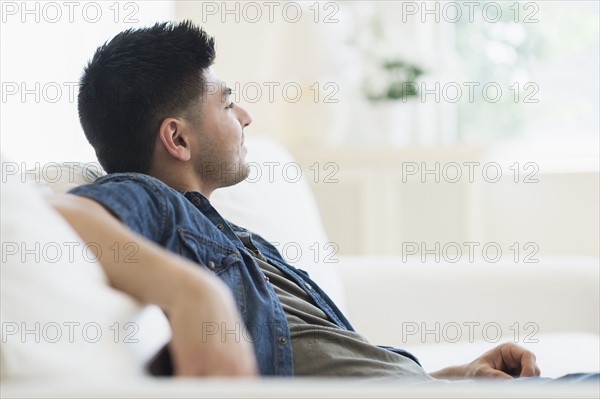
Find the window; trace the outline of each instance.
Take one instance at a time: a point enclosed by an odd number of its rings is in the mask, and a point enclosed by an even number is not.
[[[408,1],[342,3],[353,11],[355,35],[364,50],[383,48],[387,57],[400,58],[423,69],[425,74],[416,80],[420,89],[419,102],[414,112],[416,118],[412,144],[423,145],[446,143],[487,144],[509,139],[548,139],[598,143],[599,122],[599,3],[590,1],[510,1],[444,2],[420,2]],[[360,51],[363,59],[373,55],[373,51]]]
[[[456,46],[461,66],[460,70],[461,80],[481,83],[476,89],[475,101],[461,101],[458,105],[458,122],[460,139],[465,142],[488,142],[492,140],[517,137],[578,139],[598,137],[599,126],[598,111],[599,107],[598,94],[599,21],[598,2],[571,1],[525,2],[504,1],[500,2],[484,2],[482,8],[491,3],[488,20],[479,13],[474,13],[475,17],[473,23],[463,17],[456,25]],[[494,7],[501,11],[501,17],[496,21]],[[488,94],[482,92],[483,85],[488,85]],[[496,94],[498,88],[502,94]]]

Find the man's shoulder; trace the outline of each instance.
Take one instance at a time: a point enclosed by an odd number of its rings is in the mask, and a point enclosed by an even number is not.
[[[69,194],[81,196],[94,200],[103,206],[124,223],[137,232],[155,241],[160,240],[165,237],[166,232],[171,231],[172,221],[190,210],[190,206],[184,195],[155,177],[139,173],[112,173],[100,177],[89,184],[79,186],[69,191]]]
[[[110,173],[99,177],[89,184],[97,185],[101,185],[109,183],[113,183],[137,185],[151,187],[158,190],[176,191],[160,180],[152,176],[140,173],[132,172],[123,172],[121,173]]]
[[[79,186],[69,191],[69,194],[81,195],[86,196],[106,204],[117,202],[132,202],[132,206],[135,202],[145,203],[149,201],[159,204],[162,209],[169,203],[179,203],[185,199],[184,195],[157,178],[141,173],[128,172],[126,173],[112,173],[99,177],[89,184]]]
[[[151,191],[157,193],[173,195],[177,195],[180,193],[160,180],[152,176],[140,173],[132,172],[125,172],[121,173],[112,173],[101,176],[97,178],[92,182],[88,184],[80,186],[70,191],[75,192],[91,188],[96,189],[101,188],[120,190],[128,188],[134,189],[136,188],[147,191]]]

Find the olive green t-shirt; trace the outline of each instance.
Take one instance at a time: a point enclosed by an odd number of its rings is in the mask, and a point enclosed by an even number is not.
[[[312,303],[311,299],[303,289],[290,279],[286,278],[280,270],[259,258],[255,257],[261,269],[273,287],[283,307],[290,329],[293,352],[294,372],[295,376],[337,376],[406,378],[424,380],[433,380],[420,366],[411,359],[379,347],[370,343],[358,333],[342,329],[332,322],[325,313]]]

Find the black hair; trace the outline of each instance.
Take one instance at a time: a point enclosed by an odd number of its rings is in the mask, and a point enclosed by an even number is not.
[[[86,137],[95,150],[99,162],[107,172],[134,172],[147,173],[151,166],[156,137],[161,123],[166,117],[181,115],[205,94],[205,83],[202,73],[213,64],[215,56],[214,39],[189,21],[178,23],[158,23],[150,27],[125,30],[97,49],[92,59],[85,68],[81,78],[78,99],[79,118]]]

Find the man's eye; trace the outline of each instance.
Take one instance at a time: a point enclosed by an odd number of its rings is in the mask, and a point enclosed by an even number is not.
[[[228,109],[232,109],[234,107],[234,103],[232,102],[225,107]]]

